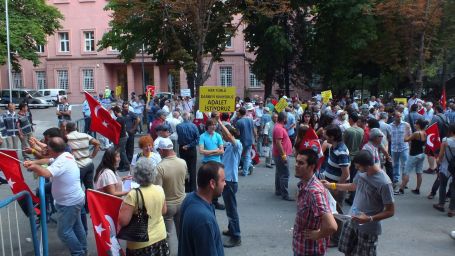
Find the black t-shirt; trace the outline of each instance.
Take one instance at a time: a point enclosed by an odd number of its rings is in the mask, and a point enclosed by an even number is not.
[[[121,129],[120,138],[126,137],[126,118],[122,116],[118,117],[117,117],[116,121],[121,125]]]

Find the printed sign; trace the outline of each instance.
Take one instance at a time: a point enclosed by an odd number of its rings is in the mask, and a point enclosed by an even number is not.
[[[288,103],[286,99],[285,98],[281,98],[277,104],[275,105],[275,109],[277,112],[278,113],[282,112],[288,105]]]
[[[323,101],[323,103],[328,103],[330,99],[334,98],[332,96],[332,91],[330,90],[326,90],[328,91],[322,91],[321,94]]]
[[[406,106],[407,104],[407,98],[394,98],[394,101],[398,104],[402,103],[403,104]]]
[[[200,107],[200,111],[205,112],[210,112],[215,110],[219,112],[235,112],[235,107],[236,87],[207,86],[201,86],[200,89],[199,103]]]
[[[180,91],[180,95],[183,97],[191,97],[191,90],[189,89],[181,89]]]

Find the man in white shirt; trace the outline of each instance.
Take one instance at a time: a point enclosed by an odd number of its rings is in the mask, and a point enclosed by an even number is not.
[[[171,131],[171,133],[170,138],[173,144],[174,149],[173,147],[174,152],[178,152],[178,134],[177,136],[176,126],[182,122],[183,121],[181,117],[180,118],[180,113],[177,111],[173,111],[172,116],[166,119],[167,124],[169,124]]]
[[[47,178],[52,178],[52,195],[55,201],[55,205],[58,211],[57,222],[57,229],[58,235],[61,240],[68,248],[71,255],[87,255],[87,245],[86,236],[81,219],[81,210],[85,202],[85,195],[82,189],[80,181],[79,170],[75,158],[69,153],[65,151],[66,144],[61,137],[55,137],[48,140],[48,153],[51,158],[34,161],[24,161],[24,167],[40,176]],[[40,164],[50,164],[47,168],[43,168]]]

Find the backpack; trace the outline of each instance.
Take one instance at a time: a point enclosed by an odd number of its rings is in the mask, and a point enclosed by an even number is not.
[[[447,156],[447,152],[445,155],[446,159],[448,163],[448,171],[454,178],[455,176],[455,157],[449,145],[447,145],[447,147],[449,150],[451,155],[451,159],[449,160]]]

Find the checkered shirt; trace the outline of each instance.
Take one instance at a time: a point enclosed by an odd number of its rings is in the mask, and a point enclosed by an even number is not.
[[[391,123],[391,151],[394,152],[402,152],[409,149],[409,143],[404,141],[405,137],[410,136],[411,134],[411,129],[409,124],[405,122],[401,121],[401,123],[397,125],[395,122]]]
[[[316,230],[321,228],[321,221],[324,214],[331,212],[330,209],[326,190],[320,181],[314,175],[307,184],[299,183],[298,186],[297,212],[295,222],[293,234],[293,248],[295,255],[324,255],[327,249],[329,242],[329,238],[323,238],[315,241],[306,239],[303,236],[305,230]]]

